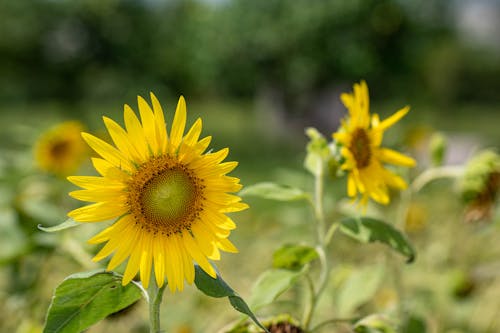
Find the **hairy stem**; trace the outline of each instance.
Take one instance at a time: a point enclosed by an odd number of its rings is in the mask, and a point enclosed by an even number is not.
[[[161,333],[160,324],[160,308],[162,300],[163,294],[166,284],[159,288],[153,276],[147,289],[149,309],[150,333]]]

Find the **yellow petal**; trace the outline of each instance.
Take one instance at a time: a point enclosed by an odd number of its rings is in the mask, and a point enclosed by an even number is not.
[[[192,237],[187,231],[183,231],[183,237],[182,239],[184,243],[186,249],[190,255],[204,271],[212,277],[216,279],[216,273],[212,265],[210,264],[205,256],[200,249],[198,245]]]
[[[381,122],[377,129],[384,131],[393,125],[397,122],[409,112],[410,108],[411,107],[407,106],[398,111],[388,118]]]
[[[182,236],[179,236],[177,242],[178,246],[180,250],[180,254],[183,262],[184,271],[184,275],[188,283],[191,284],[194,282],[195,271],[194,270],[194,264],[191,257],[185,248],[185,245],[182,239]]]
[[[127,285],[135,276],[139,270],[140,266],[140,263],[142,255],[142,238],[140,234],[136,244],[136,248],[132,251],[125,270],[122,281],[122,285]]]
[[[140,156],[140,162],[144,162],[149,156],[149,151],[147,147],[146,139],[144,135],[144,132],[138,119],[133,110],[128,105],[124,105],[124,120],[127,131],[129,138],[129,142],[134,145],[135,149]]]
[[[112,203],[108,202],[101,202],[78,208],[68,213],[68,216],[79,222],[100,222],[112,219],[120,216],[127,212],[127,208],[121,204]]]
[[[120,245],[111,259],[108,265],[107,270],[113,270],[129,257],[130,254],[135,251],[137,242],[139,238],[139,231],[131,225],[122,233],[120,237],[122,241]]]
[[[142,239],[143,239],[143,244],[141,253],[140,268],[140,273],[141,281],[144,287],[144,288],[148,288],[150,280],[151,275],[153,255],[152,254],[152,240],[150,234],[145,234]]]
[[[165,251],[163,247],[163,243],[161,239],[155,238],[153,244],[153,249],[154,269],[157,286],[161,288],[164,284],[165,270]]]
[[[123,182],[119,181],[112,180],[104,177],[88,176],[71,176],[66,179],[76,185],[82,188],[87,189],[96,189],[113,188],[117,190],[123,189],[127,186]]]
[[[377,150],[377,155],[380,160],[384,162],[402,166],[410,167],[414,167],[416,164],[415,160],[396,151],[389,149],[385,148],[381,148]]]
[[[225,213],[236,212],[248,209],[249,208],[248,204],[241,202],[236,202],[238,203],[234,203],[227,207],[220,209],[220,211]]]
[[[127,199],[126,193],[121,190],[117,190],[112,188],[98,188],[100,189],[83,190],[73,191],[69,193],[70,196],[76,199],[83,201],[92,202],[111,201],[125,203]]]
[[[119,151],[115,148],[104,141],[94,136],[84,132],[81,133],[83,138],[93,150],[94,150],[102,157],[118,168],[129,171],[133,171],[134,168],[130,161]]]
[[[157,153],[159,149],[156,134],[157,131],[155,123],[155,118],[152,110],[145,100],[140,96],[137,97],[138,103],[140,116],[141,118],[144,135],[151,151]]]
[[[351,174],[348,175],[347,184],[348,196],[351,197],[352,197],[356,196],[357,192],[356,185],[354,178],[355,177]]]
[[[221,250],[232,253],[238,253],[238,249],[226,238],[221,238],[216,241],[217,245]]]
[[[220,253],[218,249],[215,245],[214,236],[208,228],[203,225],[199,223],[192,224],[192,229],[194,236],[195,240],[203,254],[209,259],[216,260],[220,260]]]
[[[111,119],[106,117],[103,117],[104,122],[107,129],[114,143],[119,150],[130,160],[139,160],[140,156],[136,149],[134,145],[130,143],[128,135],[123,128]]]
[[[171,153],[175,153],[179,146],[184,132],[186,121],[186,105],[183,95],[179,99],[176,111],[174,117],[171,131],[169,144]]]
[[[167,141],[167,136],[168,137],[167,133],[166,124],[163,111],[161,105],[155,95],[151,91],[150,95],[153,107],[156,127],[156,134],[157,142],[159,149],[158,154],[162,154],[166,153]]]
[[[186,145],[193,146],[195,145],[201,133],[202,127],[202,122],[201,118],[198,118],[188,132],[184,138],[183,141]]]
[[[122,170],[113,166],[112,164],[105,160],[101,158],[91,158],[94,168],[103,176],[108,179],[105,181],[108,182],[111,180],[120,182],[122,184],[126,184],[130,178],[129,174]]]

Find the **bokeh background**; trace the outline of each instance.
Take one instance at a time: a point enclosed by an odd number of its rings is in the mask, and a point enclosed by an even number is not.
[[[482,147],[498,147],[500,136],[500,2],[495,0],[355,0],[351,1],[219,0],[162,1],[158,0],[34,0],[0,1],[0,309],[0,332],[40,332],[53,289],[68,274],[98,266],[86,259],[97,249],[83,243],[96,229],[89,225],[57,235],[46,235],[36,229],[36,224],[54,225],[65,220],[66,212],[78,205],[65,194],[73,188],[62,178],[38,170],[32,152],[40,134],[61,121],[78,120],[91,132],[105,136],[102,114],[121,121],[124,102],[136,108],[136,96],[156,93],[170,117],[180,94],[186,96],[190,120],[203,116],[206,135],[213,135],[213,148],[231,147],[230,158],[241,162],[234,174],[246,184],[269,180],[304,186],[311,182],[302,167],[305,143],[304,127],[315,126],[328,138],[345,112],[338,98],[341,92],[350,91],[353,83],[365,78],[370,88],[372,111],[384,117],[409,103],[413,111],[387,135],[387,145],[400,145],[419,160],[420,171],[429,163],[429,138],[438,130],[448,138],[446,164],[461,164]],[[500,255],[498,219],[484,226],[463,223],[463,207],[452,183],[443,180],[419,197],[412,215],[419,226],[411,236],[420,255],[414,266],[404,268],[408,291],[405,300],[424,332],[500,332]],[[259,273],[270,266],[272,252],[285,241],[310,241],[309,212],[304,205],[277,205],[249,199],[252,209],[235,217],[239,225],[232,238],[242,253],[225,256],[219,266],[226,279],[246,298]],[[163,310],[167,332],[214,332],[238,317],[223,300],[210,300],[191,289],[182,294],[166,295]],[[118,315],[92,328],[88,332],[121,331],[142,331],[147,308],[141,303],[123,316]],[[340,240],[331,250],[338,265],[373,265],[373,249],[358,250],[355,244]],[[383,296],[392,295],[390,283],[375,290],[372,303]],[[332,199],[342,193],[343,185],[330,183]],[[91,173],[90,165],[83,165],[78,173]],[[323,303],[326,313],[331,305],[327,297]]]

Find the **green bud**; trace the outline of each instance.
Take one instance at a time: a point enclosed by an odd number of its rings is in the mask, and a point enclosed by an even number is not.
[[[318,176],[321,171],[322,173],[331,155],[328,143],[324,136],[314,128],[310,127],[305,131],[310,140],[307,145],[307,154],[304,163],[304,167],[315,176]]]
[[[429,146],[430,151],[431,159],[433,166],[441,166],[443,163],[447,148],[447,140],[445,136],[438,132],[432,135]]]

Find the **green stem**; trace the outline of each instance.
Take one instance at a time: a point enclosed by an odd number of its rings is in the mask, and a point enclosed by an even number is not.
[[[311,303],[307,309],[304,318],[304,322],[303,324],[306,331],[309,331],[312,319],[319,300],[326,287],[328,280],[330,268],[326,255],[326,251],[327,239],[325,231],[325,222],[323,204],[323,190],[324,178],[323,165],[319,165],[315,177],[315,182],[314,209],[316,220],[316,224],[318,244],[316,250],[319,256],[320,266],[320,274],[318,284],[318,288],[315,292],[311,286]]]
[[[160,308],[162,300],[163,294],[166,284],[159,288],[154,277],[152,277],[148,288],[147,288],[149,308],[150,333],[161,333],[160,324]]]
[[[428,169],[421,173],[412,183],[410,187],[410,190],[415,193],[420,191],[423,187],[432,181],[437,179],[444,178],[454,178],[458,177],[463,174],[464,170],[464,166],[444,166],[438,167]]]

